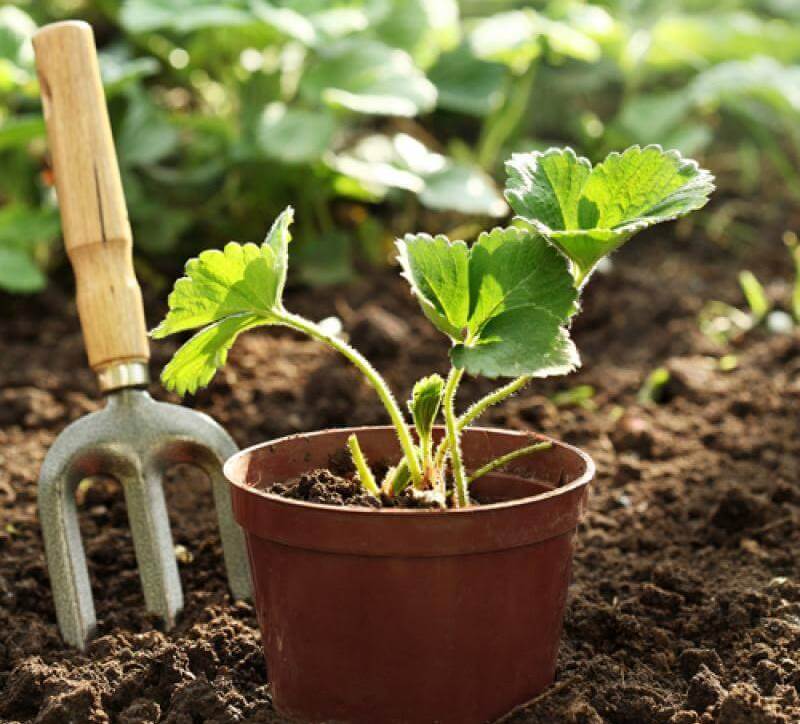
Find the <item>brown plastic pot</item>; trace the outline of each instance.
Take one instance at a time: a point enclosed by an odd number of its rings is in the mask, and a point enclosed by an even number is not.
[[[313,722],[464,724],[491,721],[538,694],[553,681],[571,565],[574,532],[584,510],[587,486],[594,474],[593,461],[581,450],[553,440],[553,448],[513,461],[513,473],[488,475],[473,484],[473,493],[488,504],[462,510],[432,511],[333,507],[285,499],[264,491],[271,485],[328,465],[332,455],[341,454],[349,434],[356,431],[366,457],[373,462],[397,460],[400,452],[392,427],[330,430],[288,437],[246,449],[228,460],[224,472],[230,481],[234,515],[245,531],[274,706],[283,715]],[[530,442],[531,435],[477,427],[464,432],[463,451],[468,470]]]

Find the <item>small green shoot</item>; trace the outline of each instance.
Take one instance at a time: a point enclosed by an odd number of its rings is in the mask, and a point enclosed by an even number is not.
[[[380,497],[380,490],[376,482],[372,472],[364,456],[357,438],[356,434],[351,434],[348,438],[347,443],[349,451],[361,484],[368,492],[377,497]]]
[[[714,300],[706,303],[700,311],[698,318],[698,324],[702,333],[718,345],[725,345],[740,338],[754,327],[751,315],[729,304]]]
[[[754,324],[760,323],[767,315],[771,308],[770,304],[763,287],[753,273],[748,270],[744,270],[739,273],[739,283],[744,295],[752,316]]]
[[[433,451],[432,430],[434,421],[440,410],[444,388],[444,380],[440,375],[434,374],[418,381],[413,388],[412,396],[408,404],[419,440],[422,457],[423,475],[436,487],[438,483],[436,476],[436,471],[433,465]]]
[[[666,386],[670,379],[670,373],[665,367],[659,367],[650,372],[637,395],[637,403],[644,405],[651,405],[659,403],[663,398]]]
[[[783,235],[783,240],[790,252],[792,258],[794,269],[794,280],[792,288],[791,308],[795,323],[800,324],[800,242],[796,233],[792,231],[786,231]]]
[[[152,333],[157,338],[192,329],[200,330],[178,350],[161,375],[166,387],[183,394],[208,384],[240,333],[259,326],[287,326],[331,347],[352,363],[375,390],[393,423],[403,456],[389,471],[379,488],[354,435],[347,442],[362,485],[370,494],[396,495],[410,484],[419,499],[439,504],[449,498],[455,507],[468,507],[470,482],[521,456],[547,449],[551,443],[535,443],[487,462],[468,475],[460,448],[462,431],[483,412],[523,388],[531,379],[569,373],[581,363],[568,329],[578,308],[579,293],[597,263],[638,231],[664,220],[678,218],[704,205],[713,186],[711,175],[676,152],[650,146],[613,154],[595,167],[568,148],[513,156],[509,164],[508,199],[518,215],[518,224],[481,233],[474,243],[412,233],[397,241],[399,263],[423,312],[450,342],[451,368],[446,379],[434,374],[417,382],[408,403],[419,441],[413,439],[410,428],[386,381],[361,354],[325,327],[288,311],[281,300],[287,272],[292,209],[288,208],[276,221],[262,245],[229,243],[223,251],[206,251],[186,264],[186,276],[175,283],[166,318]],[[454,401],[464,374],[511,379],[458,415]],[[562,394],[561,404],[591,405],[593,389],[584,385]],[[434,451],[432,429],[441,410],[445,433]],[[664,383],[655,377],[648,382],[646,397],[652,400]]]
[[[787,231],[783,236],[783,240],[788,248],[792,258],[794,274],[790,304],[791,315],[780,309],[774,309],[762,285],[755,275],[748,270],[741,271],[738,276],[739,283],[748,306],[747,312],[720,301],[711,301],[705,304],[698,317],[699,329],[716,344],[724,345],[741,338],[744,334],[761,325],[774,334],[789,334],[800,322],[800,247],[796,233]]]
[[[551,396],[550,400],[557,407],[579,407],[588,410],[595,410],[597,406],[593,399],[595,392],[595,388],[590,385],[579,385],[574,387],[558,392]]]

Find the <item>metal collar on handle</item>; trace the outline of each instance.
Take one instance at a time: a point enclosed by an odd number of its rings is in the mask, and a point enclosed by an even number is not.
[[[106,393],[125,388],[146,386],[150,380],[148,367],[145,362],[137,361],[126,361],[112,364],[97,371],[97,375],[99,386],[102,392]]]

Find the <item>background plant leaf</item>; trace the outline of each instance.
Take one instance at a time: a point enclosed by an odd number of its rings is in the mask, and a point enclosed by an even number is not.
[[[266,107],[260,120],[257,133],[259,146],[268,156],[289,164],[306,163],[321,157],[329,145],[335,129],[335,119],[327,109],[317,110],[293,109],[280,102],[275,102]]]
[[[324,61],[310,68],[303,78],[301,88],[304,94],[315,101],[320,101],[357,112],[379,115],[414,116],[432,109],[436,101],[436,88],[414,64],[410,56],[402,50],[390,47],[380,42],[362,39],[352,40],[347,39],[325,49]]]

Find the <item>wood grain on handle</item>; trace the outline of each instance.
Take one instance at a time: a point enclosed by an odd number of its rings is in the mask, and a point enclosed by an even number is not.
[[[134,273],[132,261],[132,238],[91,27],[83,22],[68,21],[45,26],[33,38],[45,118],[66,247],[76,278],[78,308],[90,365],[96,371],[118,362],[147,361],[149,354],[141,292]]]

